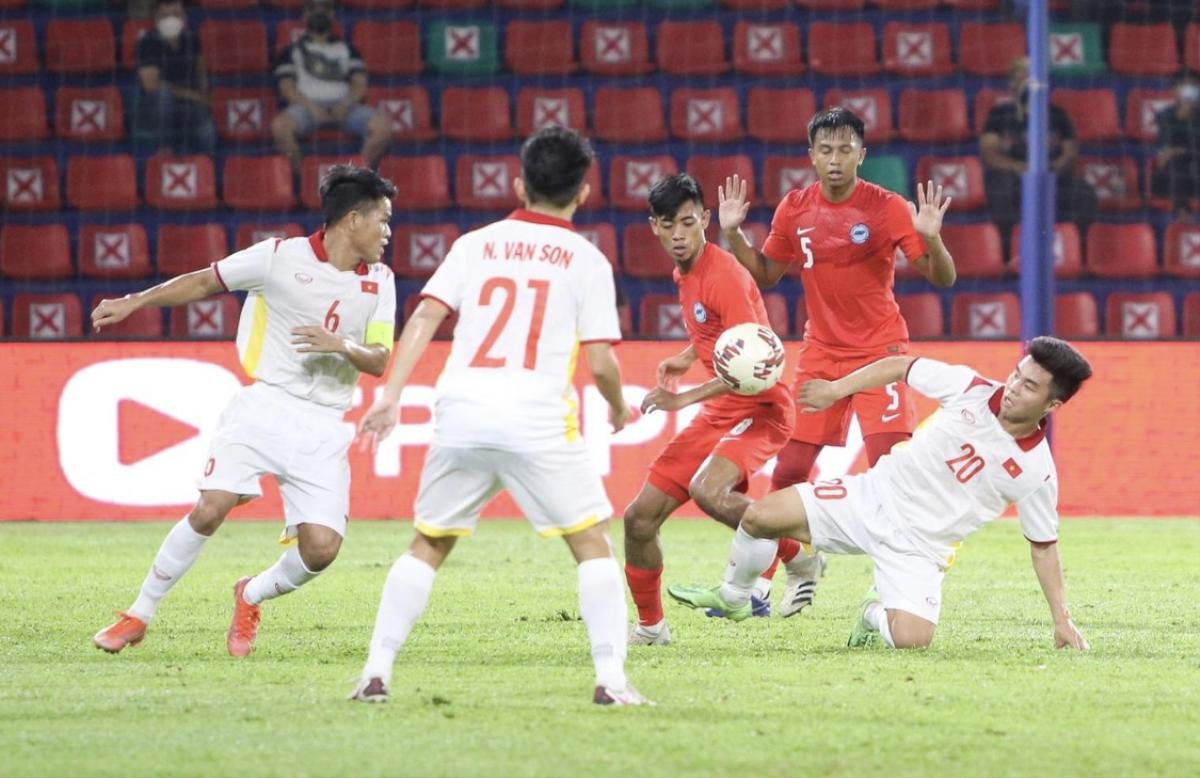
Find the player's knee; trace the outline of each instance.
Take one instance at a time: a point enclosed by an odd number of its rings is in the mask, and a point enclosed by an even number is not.
[[[651,515],[640,507],[636,501],[627,507],[623,515],[624,531],[625,537],[640,542],[653,539],[657,531],[659,522]]]
[[[312,540],[301,545],[299,549],[302,561],[308,570],[315,573],[323,571],[335,561],[340,550],[341,538],[335,536],[331,538],[324,538],[317,540]]]
[[[219,528],[228,512],[224,507],[202,499],[193,509],[189,516],[189,524],[197,533],[210,536]]]
[[[739,527],[745,532],[753,537],[765,537],[765,533],[767,524],[765,513],[758,503],[751,503],[746,509],[742,516]]]
[[[891,619],[889,624],[894,646],[898,649],[915,649],[926,648],[931,645],[936,627],[933,623],[917,617],[899,617]]]
[[[711,516],[719,517],[724,507],[724,496],[727,490],[714,488],[712,484],[696,478],[689,486],[689,495],[703,511]]]

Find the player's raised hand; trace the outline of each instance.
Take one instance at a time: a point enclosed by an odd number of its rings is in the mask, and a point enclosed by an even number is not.
[[[296,346],[299,353],[342,353],[345,349],[345,343],[342,337],[318,325],[305,325],[292,328],[292,344]]]
[[[369,450],[373,453],[377,450],[379,443],[389,435],[398,423],[399,411],[399,403],[387,401],[382,397],[376,401],[359,422],[358,431],[359,451]]]
[[[745,221],[750,205],[748,198],[748,183],[735,174],[726,178],[724,186],[718,186],[718,213],[719,223],[722,230],[737,230]]]
[[[652,412],[656,410],[669,411],[675,411],[685,407],[680,395],[662,387],[657,387],[645,395],[641,404],[640,409],[643,414]]]
[[[102,327],[115,324],[125,319],[138,308],[132,297],[126,296],[118,299],[106,299],[101,301],[91,313],[91,322],[96,332],[100,332]]]
[[[1086,639],[1070,619],[1060,622],[1056,622],[1054,632],[1056,648],[1069,648],[1084,651],[1090,650],[1090,646]]]
[[[952,202],[952,198],[948,196],[943,197],[943,188],[940,184],[935,189],[933,181],[929,180],[925,186],[918,182],[917,189],[917,200],[915,204],[910,201],[908,205],[914,228],[923,238],[934,238],[940,234],[944,215]]]
[[[798,398],[802,407],[802,412],[808,413],[819,412],[829,407],[840,398],[836,392],[832,382],[820,379],[812,379],[804,383],[801,387]]]

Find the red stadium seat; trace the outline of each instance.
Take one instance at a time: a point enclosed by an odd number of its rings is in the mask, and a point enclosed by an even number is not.
[[[60,87],[55,96],[56,133],[59,138],[76,141],[117,141],[124,137],[124,114],[121,93],[116,87],[87,88]]]
[[[943,241],[954,259],[958,276],[962,278],[998,278],[1004,276],[1006,272],[999,230],[991,221],[972,224],[948,224],[943,226],[942,233]]]
[[[4,208],[9,211],[36,211],[57,210],[60,206],[60,192],[58,167],[52,156],[30,158],[0,157],[0,174],[3,178],[3,187],[0,191]]]
[[[116,324],[105,326],[99,334],[90,329],[89,334],[99,339],[157,339],[163,336],[163,310],[157,307],[140,308],[130,314],[127,318]],[[89,310],[93,310],[102,300],[118,297],[111,293],[99,293],[92,297]]]
[[[522,87],[517,96],[517,132],[520,137],[527,137],[539,129],[549,126],[564,126],[586,132],[586,108],[582,89],[576,88],[549,89],[538,87]]]
[[[736,71],[743,74],[765,76],[794,76],[803,73],[805,68],[802,55],[799,26],[791,22],[767,22],[737,21],[734,30],[734,47],[733,64]]]
[[[136,48],[140,38],[154,28],[154,21],[150,19],[126,19],[122,25],[121,38],[121,66],[128,70],[134,70],[136,66]]]
[[[797,6],[811,10],[834,11],[854,11],[862,9],[865,4],[865,0],[794,0]]]
[[[433,337],[438,340],[451,340],[458,319],[457,312],[452,312],[443,321]],[[420,293],[412,293],[405,298],[403,308],[403,317],[402,321],[406,321],[412,316],[422,299]]]
[[[980,338],[1014,338],[1020,335],[1020,304],[1016,294],[1009,292],[998,293],[957,293],[953,299],[951,315],[951,335],[957,337]]]
[[[828,108],[843,106],[863,119],[867,145],[886,142],[892,138],[894,131],[890,93],[885,89],[861,89],[847,90],[832,88],[825,92],[824,106]]]
[[[1178,72],[1180,65],[1175,30],[1169,23],[1145,24],[1115,23],[1110,30],[1109,63],[1114,73],[1139,76],[1168,76]]]
[[[158,228],[156,251],[156,264],[160,275],[171,277],[207,267],[213,262],[224,258],[228,253],[228,241],[225,229],[221,224],[198,224],[194,225],[163,225]]]
[[[1173,298],[1169,292],[1130,293],[1114,292],[1108,296],[1105,307],[1106,335],[1128,339],[1146,339],[1173,338],[1177,335],[1176,314]]]
[[[740,11],[784,10],[790,5],[790,0],[719,0],[722,7]]]
[[[966,97],[960,89],[942,89],[932,90],[906,89],[900,94],[898,134],[903,140],[916,143],[959,142],[967,140],[971,134],[968,125]]]
[[[761,248],[769,234],[770,225],[760,222],[744,222],[740,230],[743,233],[750,245]],[[720,227],[718,218],[712,218],[705,236],[711,242],[718,243],[724,250],[729,250],[729,243]]]
[[[85,224],[80,227],[78,247],[78,266],[83,277],[107,279],[123,279],[142,278],[152,275],[153,271],[150,262],[148,242],[144,227],[140,224]]]
[[[305,232],[301,225],[292,222],[271,224],[242,222],[238,227],[235,236],[235,250],[241,250],[268,239],[278,238],[283,239],[304,236]]]
[[[27,20],[7,19],[0,22],[0,75],[16,75],[33,74],[38,71],[38,62],[33,23]]]
[[[886,71],[902,76],[939,76],[949,74],[955,70],[951,58],[950,33],[945,23],[917,23],[893,21],[885,25],[883,35],[883,66]]]
[[[229,207],[240,210],[259,211],[288,210],[295,205],[296,199],[293,187],[292,168],[286,157],[276,155],[263,157],[236,156],[232,155],[225,158],[222,177],[223,181],[222,199]]]
[[[496,0],[499,7],[517,10],[552,10],[560,8],[563,4],[564,0]]]
[[[669,294],[647,293],[642,296],[639,305],[639,324],[638,331],[641,336],[672,339],[683,339],[687,337],[683,316],[677,296]]]
[[[37,225],[10,225],[0,228],[0,276],[25,280],[36,279],[41,280],[74,278],[75,271],[70,259],[70,243],[66,227],[60,224]]]
[[[519,206],[513,187],[513,180],[520,175],[520,161],[516,155],[481,156],[471,155],[460,155],[456,161],[455,184],[456,203],[461,207],[471,209],[498,210],[508,210]]]
[[[116,44],[112,24],[105,18],[84,18],[80,19],[54,19],[46,25],[46,67],[48,71],[61,74],[107,73],[116,69]]]
[[[82,307],[79,297],[71,293],[53,294],[39,294],[19,293],[14,296],[12,335],[16,337],[39,339],[61,339],[82,337],[84,332]]]
[[[734,88],[703,89],[680,88],[672,91],[670,103],[670,124],[672,135],[682,140],[720,142],[738,140],[742,134],[737,93]]]
[[[6,89],[0,89],[0,142],[18,142],[44,140],[49,134],[47,120],[45,95],[40,87],[17,87]]]
[[[1200,278],[1200,225],[1180,223],[1172,223],[1167,227],[1164,237],[1164,270],[1168,275],[1184,278]]]
[[[600,140],[616,142],[651,142],[666,140],[666,129],[663,117],[662,97],[656,87],[636,87],[632,88],[600,87],[595,91],[593,116],[594,134]]]
[[[1010,65],[1016,59],[1026,55],[1026,35],[1023,25],[1009,22],[989,23],[985,22],[963,21],[959,29],[959,66],[968,74],[980,76],[1006,76]]]
[[[306,32],[305,23],[301,18],[282,19],[276,23],[274,34],[274,45],[272,57],[278,57],[286,47],[299,40]],[[334,37],[345,38],[345,32],[341,22],[335,20],[331,33]]]
[[[1111,89],[1101,88],[1099,89],[1055,89],[1050,96],[1051,103],[1063,109],[1069,116],[1079,140],[1084,143],[1113,141],[1120,139],[1121,133],[1116,97]]]
[[[126,154],[106,156],[73,156],[68,159],[66,188],[68,205],[83,210],[132,210],[138,205],[135,159]]]
[[[747,134],[754,139],[768,142],[791,143],[807,143],[807,117],[812,117],[816,111],[816,101],[812,90],[796,88],[774,88],[757,86],[750,89],[748,99]]]
[[[786,296],[779,292],[764,292],[762,296],[771,329],[775,331],[781,338],[789,335],[791,325]]]
[[[146,163],[145,193],[148,206],[164,210],[193,210],[214,208],[217,204],[215,174],[211,157],[203,155],[176,156],[168,152],[161,152],[149,158]]]
[[[1148,278],[1157,275],[1156,248],[1153,228],[1147,223],[1129,224],[1093,224],[1088,228],[1086,265],[1089,272],[1099,277],[1124,278]]]
[[[479,8],[483,7],[487,5],[487,0],[417,0],[418,5],[424,7],[441,10],[463,10]]]
[[[1134,88],[1127,93],[1125,131],[1126,135],[1133,140],[1148,142],[1156,142],[1158,135],[1157,114],[1174,103],[1174,93],[1170,90]]]
[[[999,9],[1001,0],[942,0],[943,4],[950,8],[961,11],[995,11]]]
[[[209,55],[206,59],[206,65],[210,76],[249,74],[261,77],[268,73],[269,68],[266,29],[263,23],[257,20],[219,20],[210,18],[200,24],[199,34],[203,51],[212,53],[220,52],[220,56]]]
[[[612,223],[593,223],[592,224],[580,225],[576,228],[580,235],[596,246],[609,261],[615,272],[619,272],[619,260],[616,233]]]
[[[453,140],[468,141],[500,141],[512,139],[513,133],[510,103],[508,93],[503,87],[449,87],[443,90],[441,100],[441,129],[444,136]]]
[[[1200,337],[1200,292],[1194,292],[1186,295],[1183,302],[1183,336],[1194,338]]]
[[[649,57],[649,48],[647,32],[642,22],[588,20],[582,26],[580,32],[580,60],[584,70],[595,75],[639,75],[651,72],[655,68]]]
[[[277,102],[274,91],[264,88],[215,87],[212,92],[214,122],[219,136],[222,140],[264,140],[270,138],[270,125],[275,115]]]
[[[1134,160],[1129,157],[1112,158],[1082,157],[1077,161],[1077,169],[1081,177],[1091,185],[1095,192],[1100,210],[1117,211],[1135,210],[1142,206],[1142,200],[1138,185],[1138,177]]]
[[[1062,279],[1079,277],[1083,271],[1083,264],[1079,232],[1075,223],[1061,222],[1056,224],[1053,245],[1055,272],[1056,277]],[[1011,272],[1018,272],[1020,267],[1020,245],[1021,237],[1020,224],[1013,228],[1011,244]]]
[[[508,68],[515,73],[527,75],[562,75],[574,73],[578,68],[574,52],[574,38],[569,21],[531,21],[515,20],[508,23],[505,32],[505,61]]]
[[[622,267],[625,275],[634,278],[670,278],[675,265],[647,223],[641,220],[627,224],[622,231]]]
[[[954,157],[937,157],[925,156],[918,159],[916,180],[923,182],[932,180],[935,186],[942,186],[946,195],[954,198],[953,208],[957,211],[969,211],[981,209],[985,204],[982,169],[979,158],[974,156]]]
[[[236,10],[246,10],[258,7],[259,3],[254,0],[199,0],[199,6],[207,11]]]
[[[350,158],[343,156],[322,156],[308,156],[303,159],[301,167],[300,194],[301,204],[310,210],[319,211],[321,207],[320,198],[320,184],[331,167],[342,164],[363,165],[362,160],[356,157]]]
[[[431,140],[437,137],[437,132],[433,126],[429,96],[424,87],[416,85],[389,88],[369,87],[366,96],[366,103],[392,120],[393,141],[416,141]]]
[[[451,206],[449,179],[445,157],[441,155],[426,155],[414,157],[385,157],[381,162],[379,172],[397,186],[398,193],[393,202],[407,210],[439,210]]]
[[[907,325],[911,338],[941,338],[944,334],[944,317],[941,296],[934,292],[924,292],[897,296],[896,300],[901,314]]]
[[[352,8],[364,10],[394,10],[413,7],[415,0],[344,0],[341,4],[348,8]],[[280,7],[296,10],[303,9],[303,0],[269,0],[270,4]]]
[[[713,75],[728,72],[729,64],[725,51],[725,35],[720,23],[714,20],[678,21],[668,19],[659,23],[656,32],[656,61],[659,69],[666,73],[682,75]]]
[[[752,202],[756,195],[757,189],[753,163],[748,155],[741,154],[724,156],[694,155],[688,158],[684,169],[694,177],[703,189],[705,206],[715,211],[718,206],[718,187],[723,185],[727,177],[737,173],[747,184],[748,197]]]
[[[766,204],[773,207],[779,203],[787,193],[795,189],[802,189],[816,182],[818,177],[809,156],[781,156],[771,155],[764,158],[763,167],[763,198]]]
[[[643,157],[616,155],[611,158],[608,181],[610,200],[614,208],[637,211],[644,213],[648,211],[647,195],[652,185],[660,179],[678,172],[678,167],[673,157],[667,155]]]
[[[987,117],[994,106],[1001,103],[1014,101],[1009,90],[984,88],[977,92],[974,99],[973,118],[973,125],[976,133],[981,134],[986,125]]]
[[[1099,335],[1099,318],[1097,305],[1094,296],[1087,292],[1074,292],[1072,293],[1058,294],[1055,299],[1055,331],[1058,336],[1066,338],[1085,337],[1094,337]]]
[[[1200,22],[1193,21],[1186,26],[1184,34],[1184,66],[1187,70],[1196,71],[1200,70]]]
[[[875,30],[871,24],[866,22],[846,23],[812,22],[809,27],[808,47],[809,51],[809,66],[816,74],[832,76],[867,76],[879,73],[880,67],[876,52]]]
[[[461,235],[458,227],[453,224],[436,224],[434,225],[399,225],[394,229],[391,241],[393,249],[392,266],[397,277],[410,278],[427,278],[434,272],[444,259],[452,244]]]
[[[236,296],[229,293],[224,293],[169,309],[169,335],[173,338],[229,338],[236,335],[241,307]]]
[[[399,75],[418,75],[425,69],[421,56],[421,32],[416,22],[374,20],[357,22],[353,28],[353,44],[363,58],[367,70],[372,76]]]

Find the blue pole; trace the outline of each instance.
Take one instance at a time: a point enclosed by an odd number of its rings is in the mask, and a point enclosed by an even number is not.
[[[1021,335],[1025,341],[1040,334],[1053,334],[1055,287],[1053,251],[1055,176],[1049,167],[1047,144],[1049,76],[1048,71],[1048,21],[1047,0],[1028,0],[1027,31],[1030,66],[1027,143],[1028,153],[1028,166],[1022,181],[1021,234],[1020,254],[1021,262],[1019,286],[1022,316]]]

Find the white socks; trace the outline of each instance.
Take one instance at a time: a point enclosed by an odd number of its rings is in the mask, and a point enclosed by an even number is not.
[[[774,539],[761,539],[750,536],[740,525],[736,531],[723,585],[720,592],[726,603],[735,607],[743,605],[749,601],[754,586],[761,575],[773,563],[778,547],[778,541]]]
[[[624,690],[627,683],[624,667],[627,650],[626,624],[628,615],[622,576],[616,560],[612,556],[584,560],[577,566],[580,610],[589,635],[596,675],[596,684]]]
[[[293,545],[284,552],[274,565],[265,571],[253,577],[244,589],[243,597],[248,604],[257,605],[263,601],[277,597],[295,590],[318,575],[320,573],[311,571],[304,565],[297,546]]]
[[[429,599],[436,572],[430,565],[406,553],[398,558],[392,567],[386,580],[376,618],[367,661],[363,671],[363,679],[379,676],[385,684],[389,683],[396,654],[404,644],[412,628],[424,611]]]
[[[173,526],[164,539],[155,557],[152,565],[142,585],[140,593],[128,613],[148,623],[154,615],[159,602],[176,582],[188,571],[200,554],[208,537],[197,532],[191,528],[186,516]]]
[[[891,634],[886,610],[879,601],[868,603],[864,611],[864,620],[879,632],[889,647],[895,648],[894,640]]]

